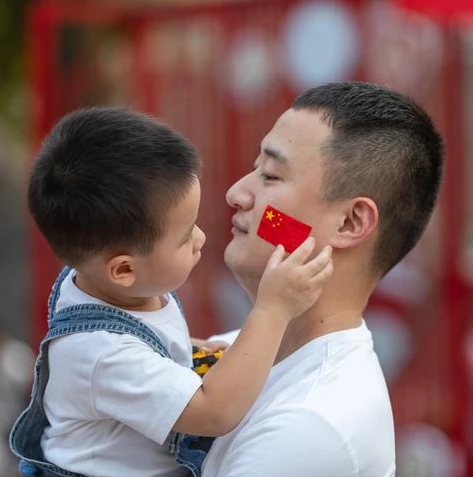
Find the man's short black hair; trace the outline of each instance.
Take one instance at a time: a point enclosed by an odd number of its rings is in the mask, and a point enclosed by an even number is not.
[[[325,176],[323,180],[323,199],[328,201],[363,196],[371,198],[379,208],[379,233],[377,246],[373,257],[375,268],[384,274],[402,259],[417,243],[430,218],[436,202],[441,181],[444,156],[444,148],[442,139],[431,119],[423,109],[411,99],[384,87],[368,83],[354,82],[328,84],[308,90],[296,99],[291,108],[297,110],[306,109],[320,113],[321,120],[332,128],[332,134],[323,149],[325,161]]]
[[[33,166],[28,189],[28,205],[35,222],[59,259],[68,264],[76,266],[91,255],[113,248],[125,247],[144,254],[150,252],[156,240],[163,235],[169,210],[183,198],[199,174],[201,161],[197,150],[180,134],[167,125],[148,116],[125,108],[98,107],[74,111],[61,119],[46,138]]]

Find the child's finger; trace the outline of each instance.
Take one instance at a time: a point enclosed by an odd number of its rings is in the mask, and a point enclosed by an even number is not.
[[[213,341],[206,341],[206,342],[202,347],[202,349],[208,352],[214,352],[222,350],[225,350],[230,346],[229,343],[220,340],[217,340]]]
[[[315,276],[325,268],[332,258],[332,249],[330,246],[326,246],[316,257],[311,260],[303,266],[308,268],[311,276]]]
[[[315,246],[315,239],[313,236],[309,236],[303,243],[286,258],[286,263],[301,264],[305,263],[312,253]]]
[[[284,258],[285,252],[283,245],[279,244],[274,251],[270,257],[267,263],[266,269],[271,269],[278,265],[278,264],[282,262],[283,258]]]
[[[312,283],[317,286],[318,286],[328,280],[331,276],[333,272],[333,261],[330,259],[326,264],[322,270],[317,273],[316,274],[312,279]]]

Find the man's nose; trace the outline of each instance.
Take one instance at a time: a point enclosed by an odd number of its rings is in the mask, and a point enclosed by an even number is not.
[[[254,201],[254,196],[252,190],[250,186],[250,173],[242,178],[234,184],[229,188],[226,194],[226,200],[229,205],[234,208],[238,208],[246,210],[250,209],[253,205]]]

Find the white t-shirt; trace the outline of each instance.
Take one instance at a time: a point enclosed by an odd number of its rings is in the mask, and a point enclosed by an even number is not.
[[[393,477],[395,473],[395,451],[393,417],[386,384],[373,345],[371,334],[364,323],[359,328],[327,334],[310,342],[274,366],[265,387],[250,411],[236,429],[224,436],[216,439],[203,465],[203,477],[259,477],[263,476],[280,477],[294,476],[301,477]]]
[[[60,338],[50,343],[49,350],[50,377],[44,395],[44,410],[51,425],[45,429],[41,443],[46,459],[67,470],[91,476],[109,477],[174,477],[186,475],[185,469],[178,467],[168,449],[168,435],[183,410],[202,383],[200,377],[191,370],[191,346],[187,325],[174,299],[168,294],[168,303],[157,312],[132,312],[133,316],[143,321],[157,333],[173,359],[164,358],[133,336],[100,331],[89,333],[80,333]],[[75,286],[72,271],[62,284],[56,310],[76,304],[107,304],[86,294]]]

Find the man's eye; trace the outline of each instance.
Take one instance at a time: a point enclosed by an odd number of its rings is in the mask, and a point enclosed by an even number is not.
[[[261,177],[263,180],[264,181],[271,181],[279,179],[277,178],[279,177],[269,175],[267,174],[262,173],[261,176]]]

